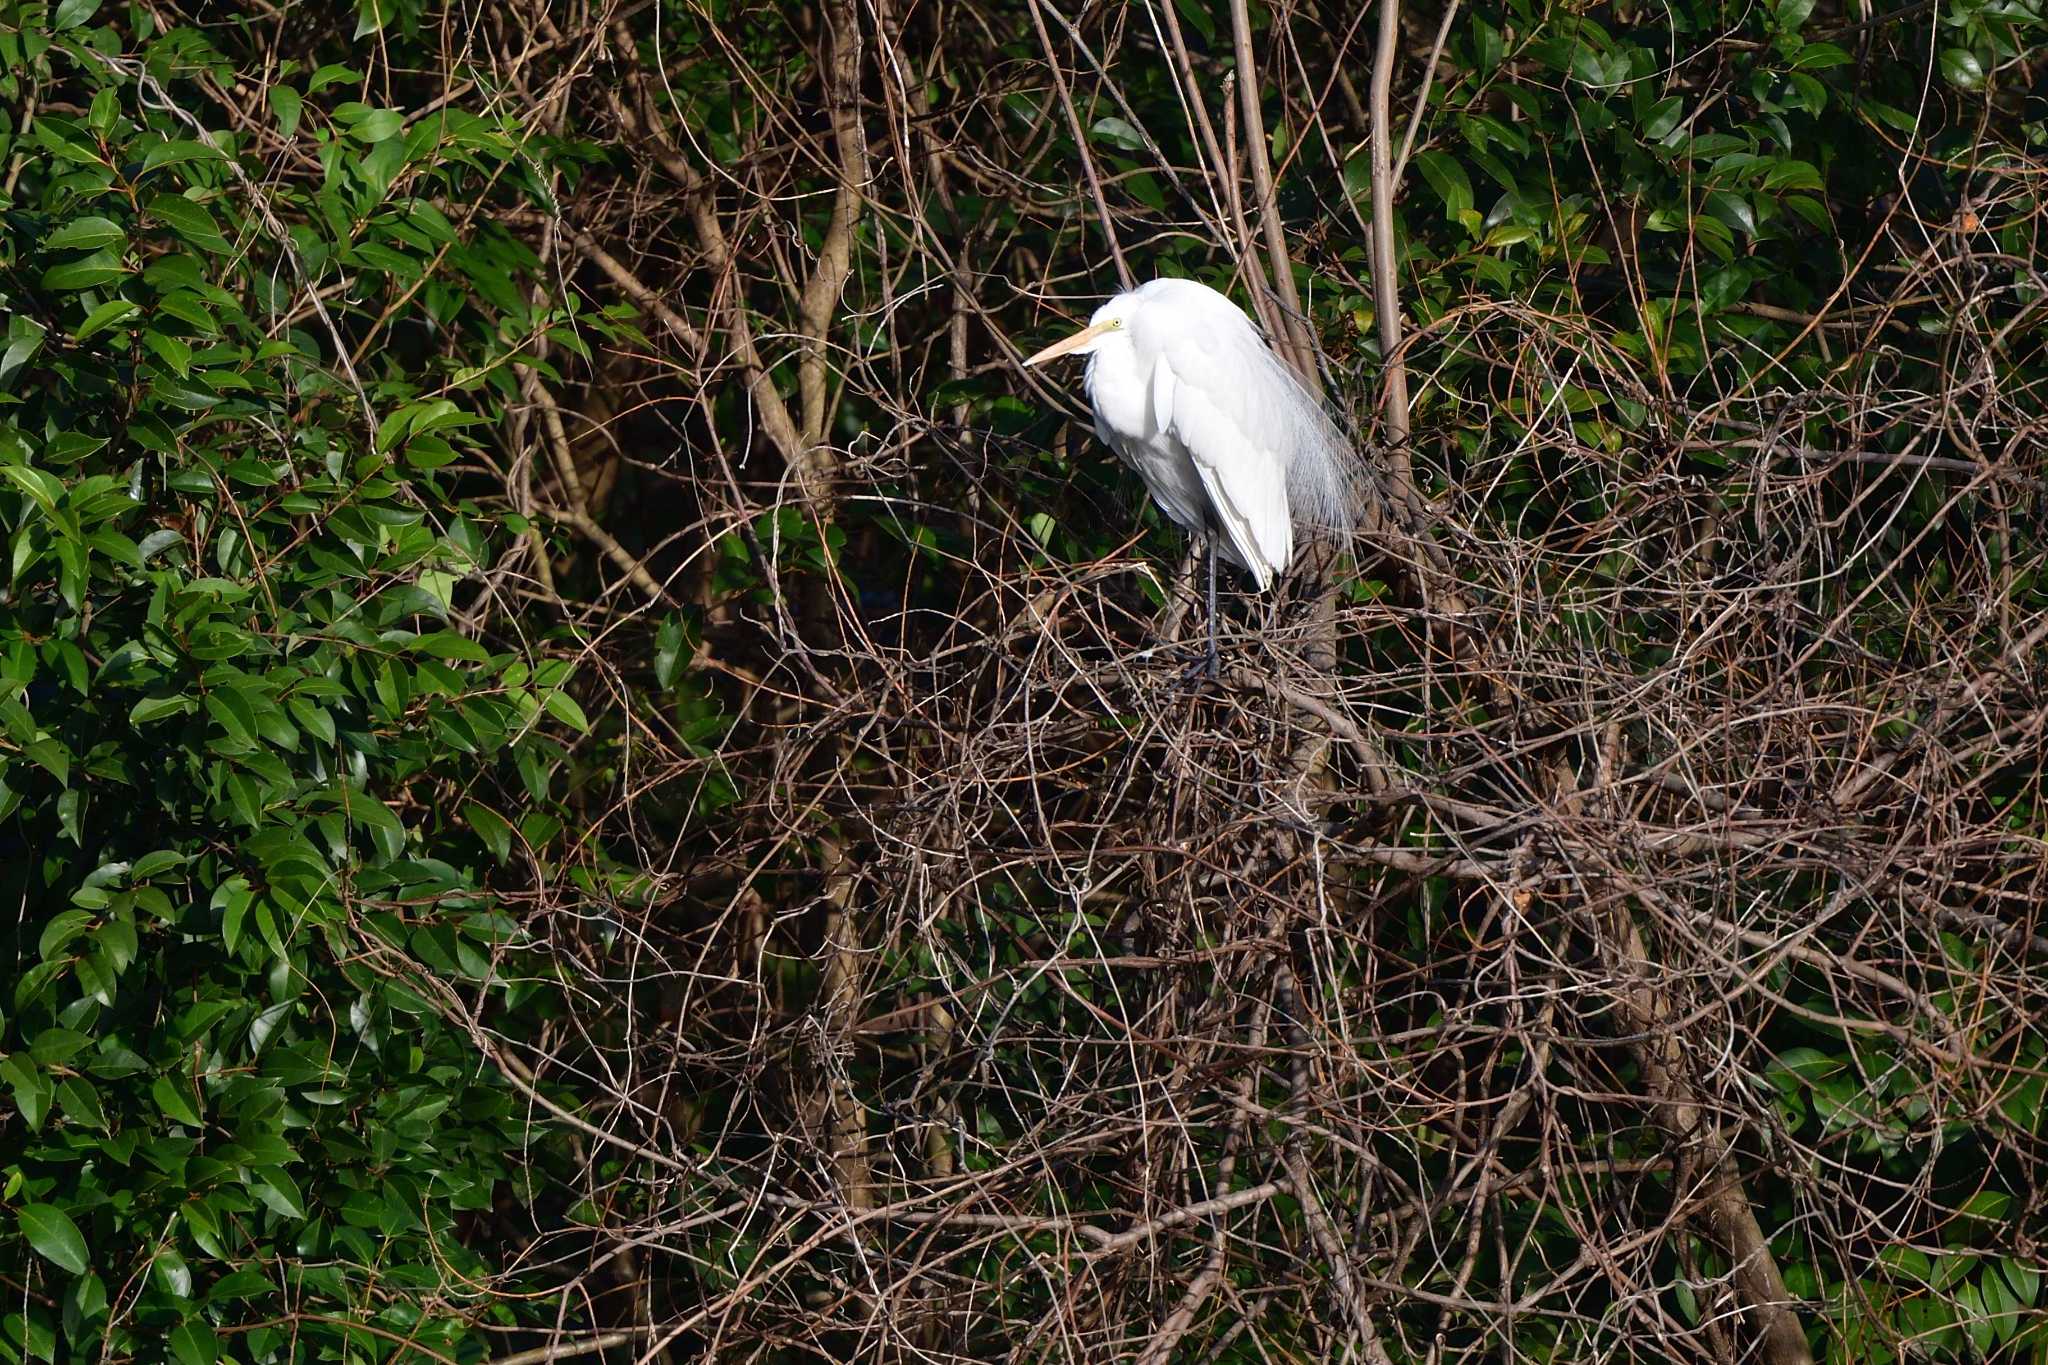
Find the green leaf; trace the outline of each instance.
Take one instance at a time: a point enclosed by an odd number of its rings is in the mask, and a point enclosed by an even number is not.
[[[298,92],[289,86],[278,83],[269,86],[267,92],[268,103],[278,121],[280,136],[287,141],[293,137],[301,118],[303,101]]]
[[[665,691],[673,688],[683,660],[685,638],[681,620],[672,615],[662,622],[657,632],[654,666],[657,685]]]
[[[1960,1211],[1964,1214],[1989,1222],[2003,1219],[2012,1204],[2012,1197],[2004,1192],[1993,1190],[1980,1190],[1964,1202]]]
[[[68,1119],[85,1127],[104,1132],[108,1130],[109,1125],[95,1089],[83,1078],[74,1076],[66,1079],[57,1088],[56,1096]]]
[[[219,689],[205,696],[204,704],[207,711],[220,726],[230,741],[238,746],[249,747],[255,743],[255,723],[253,713],[246,698],[233,689]]]
[[[192,1290],[192,1275],[188,1264],[176,1249],[167,1247],[158,1253],[151,1268],[158,1285],[166,1292],[177,1298],[190,1298]]]
[[[496,813],[481,805],[473,803],[464,808],[465,819],[499,862],[503,862],[509,857],[513,832],[509,823]]]
[[[114,993],[114,982],[112,974],[107,965],[95,955],[87,954],[74,958],[71,965],[81,991],[86,996],[104,1005],[111,1005]],[[73,833],[68,835],[77,843],[77,836]]]
[[[274,1285],[257,1270],[245,1267],[229,1274],[216,1281],[208,1290],[207,1299],[210,1304],[264,1296],[274,1291]]]
[[[1430,150],[1416,154],[1413,159],[1418,170],[1444,201],[1447,217],[1455,220],[1460,213],[1473,209],[1473,193],[1469,177],[1462,166],[1446,153],[1438,150]]]
[[[90,216],[69,221],[51,234],[43,243],[46,250],[68,250],[73,249],[92,250],[119,243],[125,246],[126,234],[122,227],[110,219],[98,216]]]
[[[53,1094],[51,1084],[26,1059],[17,1055],[0,1058],[0,1078],[4,1078],[9,1086],[17,1108],[30,1132],[39,1130],[44,1122]],[[33,978],[24,976],[24,984]]]
[[[81,26],[92,18],[100,8],[101,0],[61,0],[51,20],[52,31],[60,32]]]
[[[1501,31],[1482,18],[1475,16],[1472,21],[1472,38],[1477,66],[1482,71],[1489,71],[1499,65],[1505,54],[1505,44]]]
[[[1836,44],[1825,42],[1811,42],[1804,45],[1790,63],[1791,69],[1796,72],[1822,70],[1849,64],[1853,59],[1847,51]]]
[[[1810,1047],[1787,1048],[1778,1055],[1769,1070],[1811,1082],[1823,1080],[1840,1073],[1848,1064],[1842,1057],[1828,1054]]]
[[[1877,1264],[1893,1274],[1909,1278],[1920,1283],[1931,1283],[1933,1276],[1932,1264],[1927,1256],[1918,1250],[1902,1244],[1892,1243],[1880,1249],[1877,1256]]]
[[[147,211],[151,217],[164,224],[190,243],[208,251],[225,252],[230,247],[212,214],[204,205],[176,194],[160,194],[150,201]]]
[[[406,462],[413,467],[424,470],[436,469],[454,461],[460,453],[447,441],[437,436],[427,434],[411,436],[405,444],[404,451]]]
[[[177,376],[182,379],[189,375],[192,358],[192,347],[182,339],[156,330],[148,330],[143,333],[141,338],[145,346]]]
[[[118,253],[104,249],[77,261],[57,265],[44,272],[40,281],[43,288],[64,292],[77,292],[97,287],[130,273]]]
[[[212,1328],[195,1317],[184,1322],[170,1332],[169,1343],[173,1353],[180,1365],[212,1365],[219,1359],[219,1346],[217,1336]]]
[[[1818,169],[1808,162],[1797,160],[1786,160],[1776,164],[1764,177],[1763,187],[1768,191],[1798,190],[1803,189],[1824,190],[1824,183]]]
[[[368,829],[382,856],[387,859],[398,858],[404,850],[406,835],[405,826],[390,808],[374,797],[358,794],[350,800],[348,808],[350,816]]]
[[[1145,145],[1143,137],[1134,126],[1122,118],[1112,116],[1099,119],[1092,126],[1091,131],[1096,139],[1128,151],[1142,150]]]
[[[24,748],[29,757],[51,774],[61,786],[69,786],[71,754],[61,743],[53,739],[40,739],[27,744]]]
[[[1195,27],[1205,42],[1213,44],[1217,38],[1216,19],[1207,0],[1175,0],[1176,6],[1184,20]]]
[[[90,1045],[90,1037],[78,1031],[61,1027],[52,1027],[40,1031],[31,1043],[29,1051],[34,1061],[43,1066],[60,1066],[68,1062],[81,1051]]]
[[[126,321],[140,312],[139,305],[125,299],[113,299],[98,305],[91,311],[73,334],[73,339],[80,342],[101,331]]]
[[[139,950],[139,938],[132,921],[116,917],[102,922],[95,935],[107,960],[117,975],[125,971],[134,961]]]
[[[557,719],[581,732],[588,733],[589,721],[579,704],[565,692],[551,690],[544,698],[545,709]]]
[[[328,712],[301,695],[288,699],[287,705],[292,717],[304,731],[326,744],[334,743],[337,733],[334,723]]]
[[[1742,195],[1727,190],[1713,190],[1708,193],[1704,202],[1705,210],[1716,219],[1751,236],[1756,233],[1756,223],[1753,209]]]
[[[1918,121],[1913,114],[1868,97],[1864,97],[1857,100],[1858,108],[1897,132],[1912,135],[1918,132]]]
[[[1815,0],[1777,0],[1775,8],[1775,17],[1779,28],[1792,33],[1802,27],[1814,9]]]
[[[411,650],[442,659],[482,663],[490,661],[490,653],[475,641],[453,631],[441,631],[417,637],[410,645]]]
[[[379,423],[372,442],[372,450],[379,452],[389,451],[403,438],[417,413],[417,408],[397,408],[386,413]]]
[[[309,95],[318,93],[331,85],[346,82],[360,82],[363,78],[363,73],[347,66],[338,64],[327,64],[318,68],[308,80],[307,91]]]
[[[389,109],[374,109],[355,121],[349,131],[353,136],[366,143],[377,143],[396,136],[403,130],[403,118],[397,111]]]
[[[187,855],[174,850],[164,849],[151,852],[136,860],[129,871],[130,878],[136,882],[145,881],[161,873],[180,866],[188,861]]]
[[[25,325],[11,340],[4,353],[0,355],[0,382],[10,377],[33,357],[41,348],[45,335],[44,329],[25,318],[17,318],[17,324]]]
[[[349,249],[342,258],[345,262],[387,272],[403,278],[412,278],[419,273],[419,265],[409,255],[377,242],[362,242]]]
[[[1994,1329],[1987,1317],[1987,1307],[1975,1283],[1965,1283],[1954,1292],[1954,1299],[1960,1311],[1959,1318],[1980,1359],[1987,1355],[1995,1341]]]
[[[186,696],[146,698],[136,703],[129,715],[131,724],[142,725],[171,715],[186,714],[195,710],[197,705],[193,698]]]
[[[307,1213],[303,1196],[293,1178],[280,1168],[266,1168],[254,1173],[250,1188],[264,1204],[282,1217],[296,1221],[306,1219]]]
[[[216,889],[213,899],[213,908],[223,910],[222,933],[224,946],[231,955],[236,952],[246,915],[253,901],[253,890],[242,877],[233,877]]]
[[[189,139],[169,139],[150,146],[142,158],[145,170],[152,170],[189,161],[217,161],[223,159],[220,149],[204,141]]]
[[[1984,78],[1982,65],[1974,52],[1963,48],[1947,48],[1940,53],[1939,66],[1943,77],[1956,86],[1966,89],[1976,89],[1982,85]]]
[[[79,1275],[86,1273],[89,1265],[85,1240],[79,1228],[64,1210],[47,1203],[32,1203],[23,1206],[18,1216],[21,1231],[34,1250],[68,1272]]]
[[[1987,1272],[1980,1276],[1975,1286],[1978,1292],[1992,1332],[1997,1339],[2002,1340],[2009,1335],[2015,1325],[2017,1306],[2010,1299],[2006,1285],[2000,1276]]]
[[[161,297],[156,306],[161,313],[185,322],[201,335],[212,336],[220,333],[219,323],[196,295],[186,291],[174,291]]]
[[[1682,120],[1685,103],[1681,97],[1673,96],[1659,101],[1646,112],[1641,124],[1641,134],[1650,141],[1661,141],[1675,129]]]
[[[204,1128],[188,1089],[170,1076],[159,1076],[152,1085],[150,1092],[159,1109],[176,1122],[195,1129]]]
[[[46,962],[52,961],[65,951],[71,943],[86,932],[92,923],[92,916],[87,912],[73,909],[63,911],[52,917],[44,927],[38,941],[39,956]]]

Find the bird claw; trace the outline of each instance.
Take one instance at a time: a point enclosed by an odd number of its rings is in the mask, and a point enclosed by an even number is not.
[[[1180,681],[1182,689],[1191,694],[1200,690],[1204,684],[1218,682],[1220,675],[1220,655],[1213,641],[1190,663],[1182,669]]]

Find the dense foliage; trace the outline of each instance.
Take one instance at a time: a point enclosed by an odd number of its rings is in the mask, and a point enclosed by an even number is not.
[[[240,72],[199,29],[156,30],[144,11],[95,27],[92,4],[18,7],[1,28],[9,196],[0,255],[8,341],[0,369],[0,522],[10,554],[0,628],[0,894],[16,907],[6,1010],[8,1302],[0,1342],[6,1358],[335,1359],[446,1352],[504,1313],[489,1292],[503,1263],[481,1234],[504,1222],[515,1239],[536,1191],[526,1102],[477,1051],[477,1020],[502,1015],[539,1027],[551,971],[520,952],[518,911],[482,891],[514,837],[548,842],[563,754],[549,734],[584,722],[568,691],[572,666],[521,646],[487,647],[462,628],[468,586],[509,540],[503,517],[466,501],[447,473],[504,403],[490,372],[549,323],[527,300],[533,254],[501,231],[452,220],[440,205],[477,205],[502,181],[532,193],[531,133],[514,120],[449,109],[420,119],[365,102],[359,72],[294,62],[268,79],[261,122],[228,127],[195,91],[235,89]],[[305,174],[265,177],[270,155]]]
[[[2048,613],[2041,205],[2048,65],[2039,0],[1409,6],[1196,1],[442,6],[413,0],[239,8],[0,3],[0,898],[18,907],[0,1021],[0,1360],[775,1360],[2048,1360],[2044,754]],[[1014,364],[1129,278],[1200,276],[1245,302],[1355,429],[1376,470],[1370,527],[1268,600],[1232,597],[1222,684],[1190,693],[1173,642],[1204,625],[1178,539],[1076,422],[1070,379]]]

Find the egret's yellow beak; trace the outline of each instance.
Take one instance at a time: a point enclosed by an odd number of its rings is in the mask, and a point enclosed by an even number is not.
[[[1035,366],[1071,353],[1090,342],[1111,328],[1115,324],[1109,320],[1092,325],[1028,357],[1023,363],[1027,367]]]

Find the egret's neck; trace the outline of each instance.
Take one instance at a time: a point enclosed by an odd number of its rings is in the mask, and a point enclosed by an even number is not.
[[[1099,425],[1127,439],[1140,441],[1156,434],[1150,400],[1150,375],[1142,373],[1134,347],[1125,336],[1113,335],[1105,339],[1088,357],[1084,381]]]

